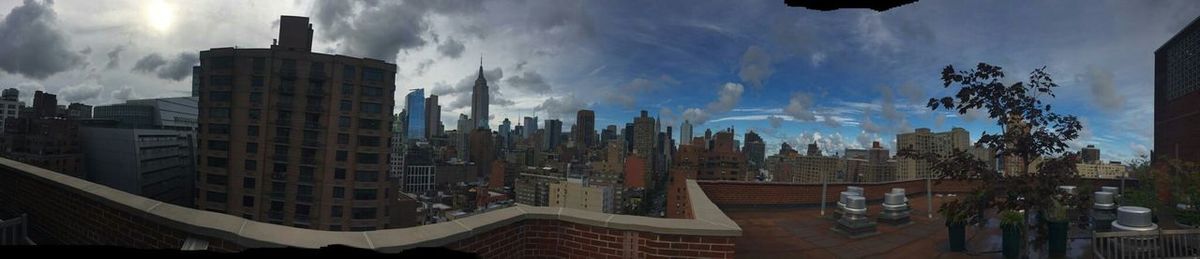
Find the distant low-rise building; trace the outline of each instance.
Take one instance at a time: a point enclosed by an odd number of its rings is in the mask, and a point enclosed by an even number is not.
[[[548,184],[550,192],[548,206],[555,207],[563,207],[605,213],[614,213],[613,202],[614,190],[606,186],[600,186],[588,185],[582,178],[567,178],[566,180]]]
[[[1117,162],[1113,162],[1108,164],[1098,163],[1078,163],[1076,166],[1079,176],[1086,178],[1096,178],[1115,179],[1127,176],[1127,167]]]

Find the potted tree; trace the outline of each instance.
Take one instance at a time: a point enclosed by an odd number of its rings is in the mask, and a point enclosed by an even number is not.
[[[1067,240],[1070,220],[1068,216],[1066,207],[1056,200],[1053,200],[1053,206],[1048,209],[1046,217],[1048,228],[1047,237],[1049,241],[1049,253],[1051,257],[1059,258],[1065,256],[1066,252]]]
[[[945,223],[948,229],[950,251],[955,252],[962,252],[966,251],[965,246],[965,226],[969,224],[972,218],[968,203],[964,203],[957,200],[944,203],[940,207],[939,212],[945,219]]]
[[[1000,213],[1000,223],[1003,233],[1002,246],[1004,258],[1019,258],[1022,244],[1025,239],[1023,234],[1024,232],[1025,217],[1023,213],[1013,210],[1006,210]]]

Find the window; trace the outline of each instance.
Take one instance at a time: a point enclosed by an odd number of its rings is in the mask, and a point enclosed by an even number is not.
[[[243,182],[243,188],[246,189],[255,189],[256,187],[256,179],[254,178],[248,177],[244,177]]]
[[[307,202],[311,202],[312,200],[313,191],[313,187],[308,185],[298,185],[297,194],[297,201]]]
[[[361,112],[365,113],[369,113],[373,114],[382,113],[382,105],[378,103],[360,102],[360,106]]]
[[[340,116],[338,122],[338,126],[341,128],[347,128],[351,127],[351,118],[344,116]]]
[[[383,70],[375,68],[363,68],[362,73],[362,80],[366,81],[370,81],[377,82],[383,81],[384,77],[383,73],[384,74]]]
[[[247,129],[247,136],[253,137],[257,137],[259,134],[259,127],[257,126],[248,126]]]
[[[358,145],[360,146],[373,147],[378,147],[380,144],[380,138],[375,136],[358,136]]]
[[[325,72],[324,65],[324,63],[320,62],[312,62],[310,66],[310,74],[314,74],[323,73]]]
[[[309,205],[301,204],[297,204],[295,207],[295,214],[298,216],[307,216],[310,214],[311,206]]]
[[[250,171],[255,171],[257,168],[257,161],[255,160],[245,160],[245,165],[244,169]]]
[[[254,197],[252,196],[245,196],[243,197],[242,206],[245,207],[253,207],[254,205]]]
[[[229,118],[230,110],[227,108],[210,108],[210,112],[209,117],[212,118]]]
[[[213,134],[219,134],[226,135],[230,133],[229,128],[230,130],[230,126],[227,124],[209,124],[208,127],[208,133]]]
[[[248,116],[251,121],[256,121],[260,119],[261,117],[261,110],[259,109],[250,109],[248,115],[250,116]]]
[[[315,168],[306,166],[301,166],[300,168],[299,175],[299,179],[297,179],[301,182],[311,183],[313,181]]]
[[[223,185],[221,186],[227,185],[228,177],[227,175],[207,174],[206,177],[206,181],[208,184],[219,185]]]
[[[227,91],[212,91],[209,96],[211,101],[220,102],[228,102],[231,100],[232,96],[231,92]]]
[[[366,182],[373,182],[378,181],[379,176],[379,172],[377,171],[356,171],[355,176],[355,181]]]
[[[277,163],[273,164],[273,172],[278,173],[282,173],[287,171],[287,164],[285,163]]]
[[[263,103],[262,102],[262,93],[260,92],[251,92],[249,96],[249,102],[253,104]]]
[[[345,111],[352,111],[352,103],[354,102],[347,100],[341,100],[340,103],[340,110]]]
[[[359,122],[359,128],[362,129],[373,129],[377,130],[380,129],[380,125],[381,125],[379,120],[365,119],[360,119]]]
[[[290,135],[290,129],[286,127],[277,127],[276,136],[282,138],[288,138]]]
[[[379,162],[379,156],[378,154],[370,153],[357,153],[356,158],[356,163],[361,164],[374,164]]]
[[[280,201],[272,201],[271,203],[270,210],[274,211],[278,211],[280,212],[282,211],[284,207],[284,203]]]
[[[211,150],[228,151],[229,147],[229,141],[209,140],[208,143],[208,149]]]
[[[257,153],[257,149],[258,145],[257,143],[247,143],[246,146],[246,152],[249,153]]]
[[[377,87],[370,87],[364,86],[362,89],[362,95],[366,97],[379,97],[384,95],[383,92],[383,88]]]
[[[352,219],[372,219],[376,218],[376,208],[352,208]]]
[[[354,200],[373,200],[377,199],[377,190],[375,189],[354,189]]]
[[[333,199],[338,200],[343,199],[345,196],[345,188],[343,187],[333,187],[332,196]]]
[[[343,69],[343,80],[346,81],[352,81],[355,79],[356,73],[356,68],[353,66],[349,65],[345,65]]]
[[[353,85],[349,84],[343,84],[341,90],[341,94],[344,96],[348,97],[352,97],[354,94],[354,89]]]
[[[251,86],[255,88],[260,88],[264,86],[265,85],[265,81],[263,77],[261,76],[253,76],[251,79]]]
[[[227,200],[227,195],[226,193],[211,191],[207,191],[206,196],[206,201],[211,202],[221,203],[225,203]]]
[[[335,168],[334,178],[337,180],[344,180],[346,177],[346,169],[342,168]]]
[[[341,206],[331,206],[331,213],[330,213],[332,218],[341,218],[343,215],[343,207]]]
[[[208,157],[207,161],[207,165],[210,167],[216,167],[223,168],[227,166],[227,160],[226,158],[214,157]]]
[[[260,72],[264,70],[265,68],[265,58],[261,57],[255,57],[257,58],[253,58],[253,71],[256,72]]]
[[[233,77],[231,76],[215,75],[211,75],[209,79],[210,79],[209,83],[213,86],[231,86],[233,83]]]
[[[211,58],[213,68],[218,69],[231,69],[234,65],[234,61],[233,57],[227,56],[225,57],[217,57]]]
[[[348,138],[349,140],[349,135],[347,134],[339,134],[338,136],[337,143],[340,145],[348,145],[349,143]]]
[[[347,160],[348,152],[343,150],[337,150],[336,153],[335,157],[336,161],[340,162],[344,162]]]

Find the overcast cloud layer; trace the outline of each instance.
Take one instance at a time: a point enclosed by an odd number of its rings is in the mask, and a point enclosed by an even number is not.
[[[188,95],[190,91],[190,69],[201,50],[220,47],[265,48],[276,37],[280,14],[312,17],[315,51],[381,59],[398,64],[397,100],[416,87],[441,96],[444,122],[451,129],[459,113],[469,113],[470,88],[482,62],[492,90],[492,124],[521,116],[562,119],[568,129],[578,108],[596,109],[597,127],[629,123],[639,110],[647,110],[671,126],[690,119],[701,133],[704,128],[760,131],[774,154],[780,142],[817,143],[829,154],[879,141],[892,148],[896,133],[926,126],[938,132],[964,126],[977,138],[982,131],[998,131],[981,113],[953,114],[928,111],[922,106],[929,97],[952,94],[937,80],[944,65],[969,66],[983,61],[1004,67],[1013,81],[1023,78],[1031,69],[1045,66],[1063,89],[1051,103],[1062,112],[1084,117],[1087,134],[1071,145],[1098,144],[1107,160],[1127,160],[1148,152],[1152,137],[1153,50],[1200,14],[1200,1],[1049,1],[1015,4],[1004,1],[964,1],[928,0],[880,13],[871,10],[820,12],[785,7],[778,0],[698,3],[678,1],[629,2],[623,1],[171,1],[112,0],[47,2],[0,0],[0,88],[17,87],[27,99],[34,90],[47,90],[67,101],[104,105],[129,99]],[[156,14],[170,14],[168,19],[151,19]]]

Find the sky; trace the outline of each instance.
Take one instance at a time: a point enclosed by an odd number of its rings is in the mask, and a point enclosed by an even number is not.
[[[782,142],[798,145],[816,142],[828,154],[869,146],[875,140],[894,151],[895,135],[921,127],[943,132],[957,126],[969,130],[974,141],[983,132],[995,133],[1000,129],[982,113],[957,114],[926,109],[928,98],[953,95],[939,80],[943,67],[969,68],[982,61],[1005,68],[1008,83],[1023,80],[1033,69],[1043,67],[1061,87],[1049,102],[1057,112],[1079,116],[1084,127],[1080,138],[1069,142],[1074,149],[1091,144],[1101,148],[1103,160],[1127,161],[1149,153],[1153,136],[1153,51],[1200,14],[1200,1],[957,1],[926,0],[885,11],[861,10],[816,11],[787,7],[780,1],[585,1],[557,0],[437,1],[186,1],[129,0],[47,1],[1,0],[0,11],[0,88],[17,87],[28,104],[35,89],[58,94],[60,101],[104,105],[131,99],[185,96],[190,93],[190,67],[196,64],[199,51],[220,47],[266,48],[277,35],[279,15],[310,16],[315,32],[313,51],[381,59],[398,64],[396,100],[417,87],[440,96],[445,127],[454,128],[459,114],[470,114],[470,89],[481,62],[492,91],[490,126],[527,116],[563,120],[566,132],[579,109],[596,110],[596,128],[629,123],[642,109],[677,129],[685,119],[696,125],[696,132],[734,128],[739,136],[750,129],[762,135],[772,155]],[[398,100],[395,112],[405,108]]]

